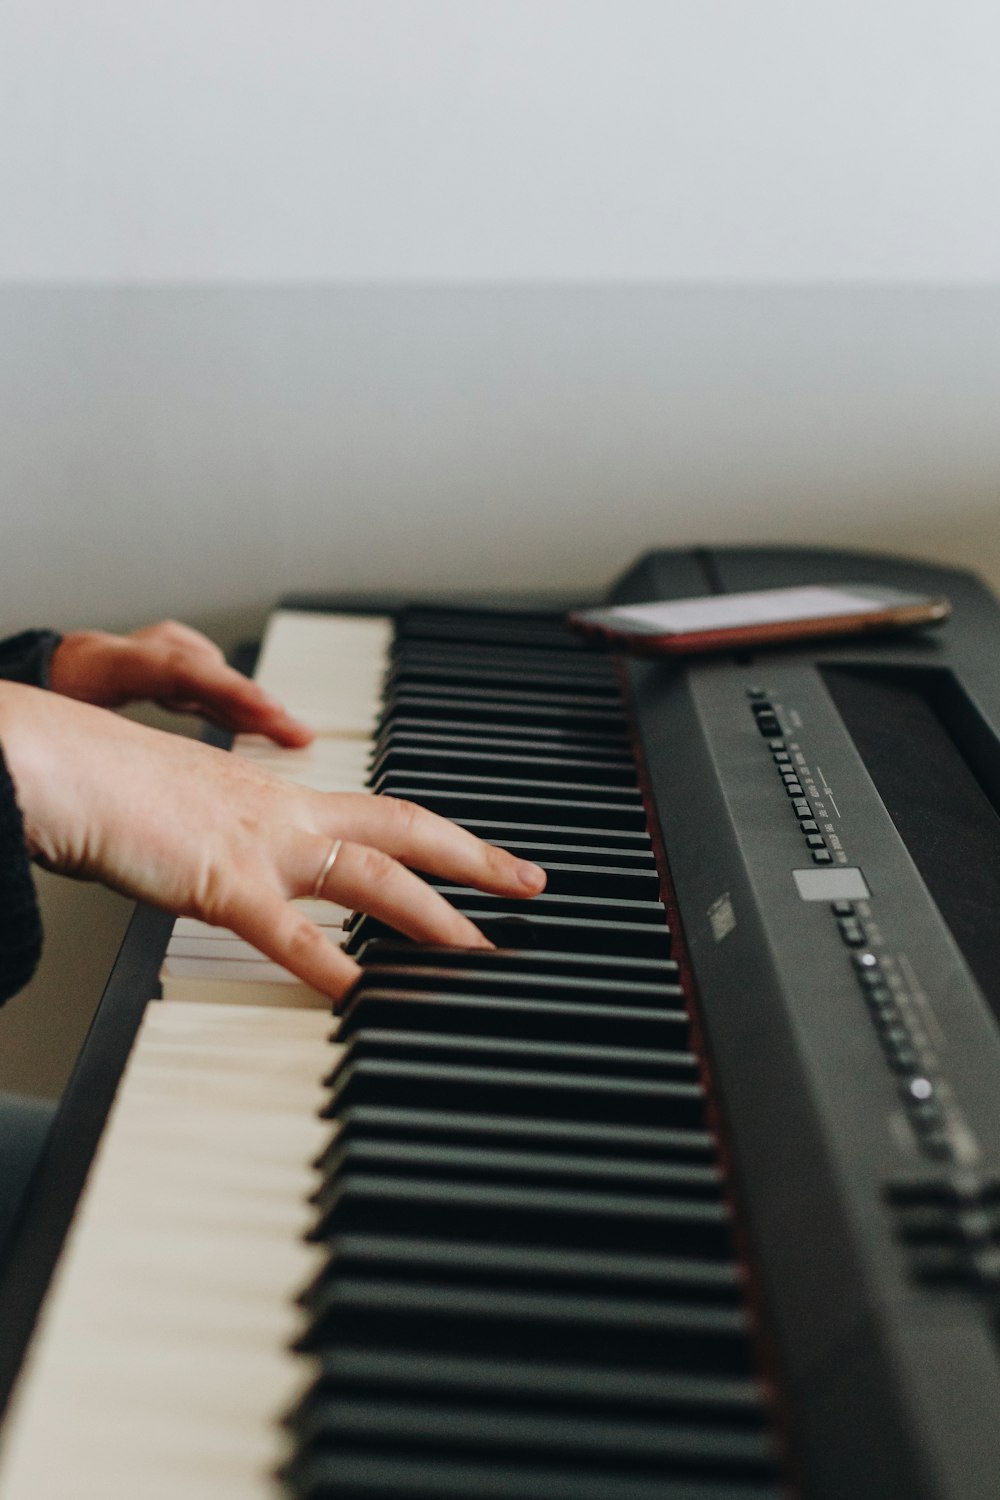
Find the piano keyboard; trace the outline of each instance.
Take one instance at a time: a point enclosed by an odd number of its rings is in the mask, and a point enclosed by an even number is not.
[[[269,626],[258,677],[321,732],[314,747],[295,753],[245,739],[236,750],[312,786],[410,797],[548,868],[547,892],[525,903],[439,885],[498,945],[495,953],[413,947],[373,919],[324,908],[330,930],[364,965],[330,1046],[326,1002],[234,938],[189,921],[176,924],[163,969],[165,1003],[148,1008],[11,1415],[0,1498],[245,1500],[289,1491],[301,1500],[448,1500],[489,1495],[499,1500],[771,1500],[782,1492],[768,1391],[759,1377],[743,1270],[734,1253],[725,1184],[660,887],[617,681],[608,662],[578,647],[552,616],[412,610],[388,620],[280,612]]]

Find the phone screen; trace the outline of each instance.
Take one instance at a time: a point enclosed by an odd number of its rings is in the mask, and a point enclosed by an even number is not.
[[[709,631],[736,630],[747,627],[885,612],[888,602],[883,591],[877,596],[840,587],[805,586],[620,607],[605,612],[605,619],[614,618],[615,626],[625,632],[633,630],[643,634],[690,634]]]

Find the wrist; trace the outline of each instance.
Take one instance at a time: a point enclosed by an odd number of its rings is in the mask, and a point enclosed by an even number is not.
[[[52,658],[63,637],[56,631],[44,629],[25,630],[0,642],[0,678],[47,689],[50,685]]]

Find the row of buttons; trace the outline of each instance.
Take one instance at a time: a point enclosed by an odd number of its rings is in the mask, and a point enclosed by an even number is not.
[[[901,1077],[901,1094],[920,1149],[928,1155],[941,1159],[950,1157],[952,1150],[941,1105],[932,1080],[924,1073],[920,1058],[904,1018],[888,984],[878,958],[870,949],[853,953],[855,969],[868,1009],[888,1062]]]
[[[899,1235],[910,1245],[914,1271],[920,1280],[964,1285],[995,1291],[1000,1284],[1000,1213],[996,1183],[965,1173],[956,1173],[948,1178],[935,1180],[891,1183],[888,1195],[896,1207]]]
[[[765,690],[761,688],[753,687],[747,689],[747,695],[751,701],[751,709],[755,717],[759,732],[766,738],[781,735],[781,728],[773,706],[767,698]]]
[[[768,745],[797,818],[814,862],[820,865],[832,864],[832,855],[814,817],[785,741],[781,736],[781,728],[773,706],[762,687],[749,687],[747,693],[758,729],[768,740]]]

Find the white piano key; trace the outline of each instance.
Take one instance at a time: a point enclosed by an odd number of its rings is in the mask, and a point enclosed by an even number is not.
[[[311,1367],[288,1349],[300,1325],[293,1298],[319,1267],[319,1252],[301,1237],[311,1218],[305,1199],[313,1183],[309,1164],[330,1133],[316,1115],[323,1096],[317,1079],[329,1060],[329,1017],[316,1012],[153,1004],[147,1011],[15,1396],[0,1471],[2,1500],[178,1500],[276,1500],[275,1469],[285,1455],[279,1419],[302,1389]]]
[[[184,1000],[190,1002],[201,999],[208,1003],[265,1006],[292,1006],[331,1009],[330,997],[308,986],[280,965],[265,958],[175,956],[168,953],[161,968],[160,977],[164,1001]]]
[[[261,649],[256,678],[265,689],[281,698],[290,711],[320,732],[371,732],[378,709],[378,693],[392,638],[392,622],[389,618],[315,614],[307,612],[277,611],[270,619]]]
[[[322,1078],[333,1063],[331,1002],[224,929],[187,917],[177,920],[162,971],[164,1001],[148,1008],[10,1412],[0,1473],[1,1500],[178,1500],[279,1500],[274,1473],[285,1453],[280,1419],[311,1376],[309,1362],[287,1352],[299,1324],[292,1298],[315,1273],[320,1253],[303,1242],[312,1177],[308,1164],[329,1138],[329,1126],[318,1120]],[[305,751],[284,751],[258,736],[238,737],[237,752],[277,775],[332,790],[363,791],[392,628],[390,621],[280,612],[269,623],[257,679],[322,736]],[[341,943],[347,908],[305,897],[293,904]]]
[[[268,768],[279,766],[290,772],[300,766],[310,770],[318,767],[364,772],[370,759],[370,742],[366,737],[348,740],[326,737],[317,738],[312,744],[300,750],[283,749],[271,741],[256,736],[242,735],[236,737],[233,747],[234,752],[258,765]]]
[[[227,961],[240,960],[259,962],[269,960],[248,942],[227,935],[222,937],[208,936],[182,936],[175,933],[168,944],[166,959],[183,958],[209,958]],[[331,941],[337,942],[337,929],[331,929]]]
[[[317,925],[324,927],[341,928],[344,922],[351,914],[350,908],[331,902],[301,898],[290,903]],[[182,917],[175,921],[173,931],[174,936],[215,937],[222,939],[232,936],[226,928],[212,925],[194,918]]]

